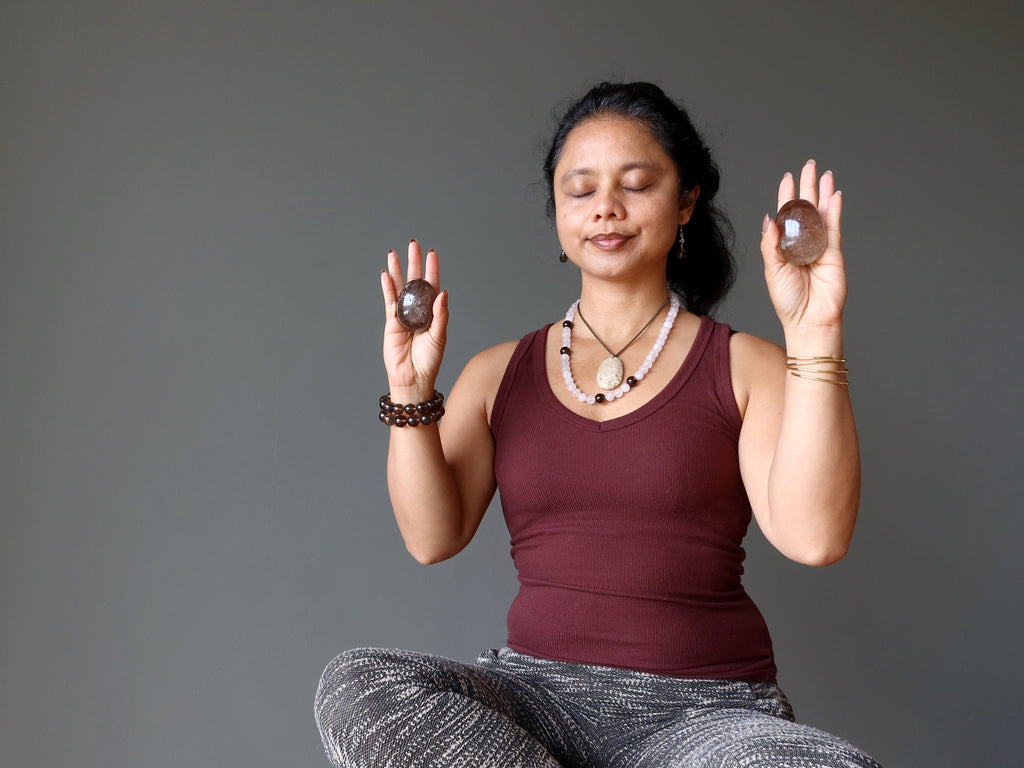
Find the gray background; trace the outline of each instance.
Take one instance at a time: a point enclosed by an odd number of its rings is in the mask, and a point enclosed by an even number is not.
[[[202,2],[35,2],[0,4],[0,761],[11,766],[324,766],[311,703],[319,673],[335,652],[363,644],[398,646],[467,658],[504,640],[504,611],[516,587],[505,532],[496,506],[470,548],[454,560],[425,569],[404,554],[383,485],[386,435],[374,416],[381,389],[379,272],[386,252],[414,235],[440,251],[453,314],[443,390],[475,351],[557,319],[577,293],[577,279],[555,259],[559,249],[536,184],[553,108],[602,78],[653,79],[687,104],[718,153],[743,276],[719,317],[745,330],[781,340],[761,279],[756,239],[779,176],[811,156],[834,171],[846,197],[844,232],[851,287],[846,329],[865,461],[861,521],[849,558],[822,571],[790,564],[751,532],[746,581],[773,629],[782,678],[801,719],[844,734],[891,767],[1020,766],[1021,660],[1020,303],[1022,14],[1019,3],[521,2],[498,9],[482,3]]]

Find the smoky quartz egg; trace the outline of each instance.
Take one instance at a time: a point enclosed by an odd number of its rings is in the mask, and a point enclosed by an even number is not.
[[[779,251],[786,262],[800,267],[814,263],[824,252],[828,241],[824,223],[816,207],[806,200],[797,199],[786,202],[778,212],[776,222],[780,232]]]
[[[428,281],[421,279],[416,279],[407,283],[398,296],[396,314],[398,320],[406,328],[411,331],[418,332],[429,327],[433,319],[432,306],[438,292]]]

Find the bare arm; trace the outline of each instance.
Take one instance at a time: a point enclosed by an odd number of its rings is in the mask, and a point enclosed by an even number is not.
[[[768,220],[761,243],[769,291],[785,332],[786,350],[758,339],[736,335],[731,345],[737,389],[745,395],[744,421],[740,441],[741,469],[756,519],[767,539],[787,557],[806,564],[825,565],[841,559],[847,551],[857,517],[860,489],[859,449],[848,386],[788,375],[784,355],[806,358],[824,356],[843,359],[842,313],[846,297],[845,267],[840,247],[841,194],[835,191],[831,173],[821,177],[819,198],[814,164],[806,164],[801,175],[800,196],[817,204],[826,221],[828,248],[820,260],[804,268],[785,264],[778,252],[779,234],[773,221]],[[795,197],[795,180],[787,174],[779,188],[779,205]],[[840,383],[845,376],[824,374],[820,377]]]
[[[506,344],[478,355],[466,366],[445,403],[445,414],[440,424],[391,429],[387,467],[388,485],[395,516],[408,551],[421,563],[432,563],[452,557],[466,546],[475,533],[494,492],[493,444],[488,424],[488,410],[511,352]],[[394,318],[397,295],[404,283],[397,254],[389,251],[388,270],[380,276],[385,305],[384,357],[389,379],[389,391],[394,402],[413,403],[430,400],[445,346],[448,315],[447,294],[441,291],[434,305],[434,319],[430,327],[417,335],[409,332]],[[439,268],[436,252],[428,251],[424,272],[419,244],[414,241],[409,246],[409,280],[422,276],[439,289]]]

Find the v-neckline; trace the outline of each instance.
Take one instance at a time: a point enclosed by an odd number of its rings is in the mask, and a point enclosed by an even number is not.
[[[708,316],[700,316],[700,323],[691,346],[674,375],[655,396],[634,410],[616,417],[601,421],[577,414],[560,401],[553,391],[548,369],[547,341],[550,325],[545,327],[539,335],[531,353],[541,358],[533,367],[543,403],[562,418],[582,428],[594,431],[609,431],[635,424],[660,408],[675,395],[691,375],[702,355],[711,337],[714,323]],[[556,378],[561,381],[561,374]],[[595,404],[594,408],[603,407]]]

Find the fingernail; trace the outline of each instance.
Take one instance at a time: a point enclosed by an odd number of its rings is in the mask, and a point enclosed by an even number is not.
[[[410,241],[410,243],[415,243],[418,241],[414,238],[411,238]]]
[[[807,164],[816,165],[816,161],[812,158],[807,160]]]
[[[428,251],[428,255],[430,253],[436,253],[436,251],[434,248],[430,248]]]
[[[784,175],[784,178],[792,178],[792,173],[787,171]]]
[[[770,215],[766,213],[764,217],[762,222],[762,226],[761,231],[764,235],[768,230],[770,222]]]
[[[830,170],[826,170],[823,175],[832,175],[833,172]]]

